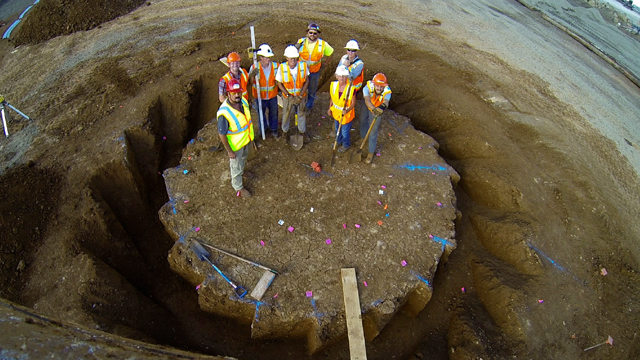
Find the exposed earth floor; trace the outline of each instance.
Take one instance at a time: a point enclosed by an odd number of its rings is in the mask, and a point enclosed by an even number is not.
[[[227,70],[217,59],[231,51],[242,51],[249,46],[249,26],[255,26],[258,42],[270,43],[279,62],[285,46],[303,35],[308,19],[320,22],[324,37],[341,55],[342,45],[352,38],[360,40],[367,77],[384,71],[394,92],[385,127],[392,130],[393,113],[409,118],[413,126],[437,141],[438,153],[460,177],[453,202],[461,214],[455,221],[456,249],[434,269],[431,300],[419,314],[402,308],[367,346],[369,359],[454,358],[634,359],[640,357],[637,328],[640,305],[639,182],[633,159],[638,156],[637,131],[617,123],[638,118],[639,88],[577,42],[519,3],[487,0],[446,3],[399,1],[328,1],[297,4],[270,1],[238,2],[231,8],[222,3],[166,0],[146,3],[130,13],[91,29],[15,47],[15,42],[0,42],[0,91],[11,104],[33,118],[26,121],[10,110],[9,137],[0,141],[0,297],[63,323],[201,354],[230,356],[241,359],[349,359],[346,337],[310,355],[305,341],[298,339],[251,339],[250,325],[202,311],[194,286],[171,269],[167,257],[175,241],[161,222],[157,211],[170,200],[162,173],[180,164],[194,140],[217,111],[217,80]],[[34,27],[46,28],[65,14],[38,15],[39,7],[33,6]],[[623,129],[621,138],[608,139],[593,124],[595,119]],[[298,152],[286,152],[294,163],[315,145],[329,147],[331,140],[322,136]],[[383,145],[378,163],[401,161]],[[264,189],[250,201],[268,203]],[[605,342],[610,335],[614,342],[585,352],[585,348]],[[331,77],[327,71],[321,80],[324,90]],[[27,350],[15,345],[15,355]],[[286,189],[272,196],[287,197]],[[266,152],[269,138],[259,151]],[[328,69],[338,63],[335,55]]]

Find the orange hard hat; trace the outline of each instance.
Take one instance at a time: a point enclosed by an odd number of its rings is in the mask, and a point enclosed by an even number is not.
[[[373,83],[376,85],[382,86],[386,86],[388,85],[386,76],[382,73],[377,73],[373,78]]]
[[[226,91],[232,93],[242,93],[243,91],[242,85],[241,85],[240,81],[234,78],[232,78],[227,82]]]
[[[234,52],[231,52],[227,57],[227,62],[229,63],[234,62],[241,61],[241,59],[238,53]]]

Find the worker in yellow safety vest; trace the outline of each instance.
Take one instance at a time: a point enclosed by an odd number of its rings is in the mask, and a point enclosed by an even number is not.
[[[273,137],[279,139],[278,128],[278,103],[277,98],[278,88],[276,82],[276,73],[278,69],[278,65],[270,60],[274,55],[271,48],[268,44],[261,44],[256,53],[260,58],[257,69],[252,65],[249,72],[249,77],[252,88],[252,92],[254,99],[258,100],[258,87],[260,90],[260,99],[263,113],[268,113],[268,122],[264,124],[266,130],[270,129]],[[258,75],[258,85],[255,84],[255,76]],[[259,127],[264,126],[259,123]]]
[[[250,197],[251,193],[243,186],[243,179],[251,179],[254,175],[248,171],[244,171],[251,141],[254,139],[254,131],[248,102],[240,95],[245,91],[237,79],[234,78],[227,81],[225,90],[227,98],[221,105],[217,113],[217,124],[219,137],[228,154],[230,161],[231,184],[235,191],[235,195],[239,197]]]
[[[303,136],[305,142],[309,142],[309,137],[305,134],[306,130],[306,119],[305,112],[302,108],[301,103],[307,91],[309,83],[308,79],[309,73],[306,63],[299,61],[299,53],[297,49],[294,45],[290,45],[285,48],[284,55],[287,60],[280,64],[276,76],[276,80],[282,95],[282,106],[283,110],[282,125],[283,136],[285,137],[285,141],[289,141],[288,134],[290,123],[290,117],[291,113],[297,114],[298,130]]]
[[[343,144],[338,150],[341,154],[345,152],[350,148],[350,137],[351,123],[355,115],[354,106],[355,108],[355,98],[354,100],[355,89],[348,80],[349,70],[343,65],[339,65],[335,73],[337,80],[330,83],[330,105],[327,114],[333,118],[337,139],[337,144]]]
[[[297,45],[300,55],[300,60],[306,63],[309,70],[309,80],[308,93],[306,103],[306,111],[310,112],[313,106],[323,65],[329,63],[334,50],[327,42],[319,38],[320,28],[316,23],[309,23],[307,31],[307,36],[299,39]]]
[[[241,96],[248,102],[249,100],[248,89],[248,85],[249,75],[247,71],[240,66],[241,58],[237,52],[231,52],[227,57],[227,64],[229,67],[229,71],[220,79],[219,84],[219,100],[221,103],[224,102],[227,97],[226,91],[227,87],[227,82],[233,78],[239,81],[244,91]]]
[[[360,134],[363,139],[371,126],[371,131],[369,135],[368,144],[368,155],[364,163],[371,164],[376,147],[379,127],[382,119],[381,115],[388,107],[392,92],[388,84],[386,76],[382,73],[378,73],[364,86],[363,93],[364,100],[367,110],[361,112],[360,121]],[[375,123],[371,124],[374,119]]]

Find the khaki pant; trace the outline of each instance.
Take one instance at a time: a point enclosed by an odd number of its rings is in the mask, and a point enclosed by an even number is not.
[[[298,105],[293,105],[291,98],[293,97],[286,98],[282,97],[283,116],[282,123],[282,129],[285,133],[289,131],[290,125],[290,117],[293,117],[291,113],[295,116],[296,112],[298,115],[298,129],[300,133],[305,133],[306,129],[306,122],[305,109],[302,102]]]
[[[236,156],[235,160],[230,158],[230,164],[231,184],[235,191],[239,191],[243,188],[243,184],[242,177],[246,163],[246,161],[251,143],[250,143],[235,151]]]

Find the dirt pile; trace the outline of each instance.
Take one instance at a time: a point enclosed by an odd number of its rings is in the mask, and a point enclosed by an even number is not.
[[[44,0],[38,2],[17,28],[12,35],[11,40],[16,46],[27,44],[36,44],[59,36],[71,34],[78,31],[86,31],[94,28],[103,23],[128,13],[142,5],[146,0],[95,0],[91,1],[75,0]]]

